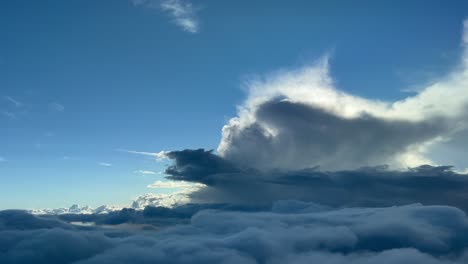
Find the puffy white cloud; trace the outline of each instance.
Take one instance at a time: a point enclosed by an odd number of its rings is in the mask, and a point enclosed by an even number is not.
[[[158,193],[160,194],[149,193],[138,196],[133,202],[131,207],[137,209],[142,209],[148,206],[157,206],[172,207],[177,205],[189,203],[191,199],[187,196],[195,189],[185,189],[180,191],[169,193]]]
[[[317,166],[329,170],[352,169],[364,166],[387,164],[396,168],[433,163],[425,155],[431,145],[448,140],[456,133],[467,130],[468,88],[468,52],[465,51],[459,67],[451,73],[422,90],[416,95],[394,102],[367,99],[346,93],[335,88],[330,74],[327,56],[312,65],[296,70],[279,72],[263,79],[252,80],[246,84],[250,92],[244,104],[239,107],[238,116],[232,119],[224,126],[218,151],[221,156],[236,163],[260,169],[274,169],[307,168]],[[464,21],[464,46],[467,46],[468,23]]]

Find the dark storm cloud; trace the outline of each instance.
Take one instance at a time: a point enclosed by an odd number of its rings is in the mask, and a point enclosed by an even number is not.
[[[390,170],[386,166],[374,167],[366,167],[355,170],[348,170],[328,172],[314,169],[282,171],[278,170],[262,171],[235,167],[231,162],[225,160],[209,151],[197,150],[184,150],[168,156],[175,159],[175,164],[166,171],[168,178],[203,183],[209,185],[191,194],[191,198],[195,201],[204,202],[222,202],[248,204],[270,204],[276,200],[293,199],[315,202],[335,207],[356,206],[383,206],[400,205],[415,203],[456,206],[468,211],[468,176],[454,172],[450,166],[432,166],[426,165],[405,170]],[[209,162],[216,163],[212,167]]]
[[[253,210],[249,211],[216,209],[203,209],[196,212],[185,225],[178,225],[157,231],[153,229],[135,230],[129,225],[110,228],[105,226],[79,227],[49,217],[57,223],[53,225],[43,223],[41,218],[16,211],[0,215],[0,221],[6,222],[13,216],[24,224],[0,228],[0,263],[78,263],[82,264],[105,263],[313,263],[322,261],[328,263],[393,263],[464,263],[468,260],[466,252],[468,245],[468,218],[461,210],[446,206],[426,206],[416,205],[382,208],[355,208],[333,209],[315,204],[289,200],[276,202],[270,210],[263,211]],[[172,213],[160,211],[154,214],[163,217],[174,217]]]
[[[9,230],[14,229],[25,230],[29,229],[52,228],[59,227],[64,228],[68,227],[62,222],[50,217],[44,216],[34,216],[25,212],[21,210],[5,210],[0,212],[0,230],[8,229]]]
[[[280,168],[285,169],[302,169],[317,166],[330,170],[354,169],[359,167],[391,163],[395,164],[400,163],[397,159],[407,152],[414,146],[420,145],[438,136],[442,132],[454,127],[446,120],[436,117],[423,121],[408,121],[378,118],[364,112],[358,117],[348,118],[342,117],[324,109],[300,103],[295,103],[284,100],[272,100],[259,105],[254,114],[256,121],[247,126],[230,126],[227,133],[223,143],[230,146],[223,151],[223,157],[242,166],[264,169]]]
[[[212,154],[212,151],[205,151],[202,149],[193,150],[188,149],[181,151],[172,151],[165,154],[168,158],[173,160],[175,164],[167,168],[165,172],[169,175],[168,179],[175,180],[182,180],[210,184],[212,180],[211,177],[218,174],[231,174],[241,172],[238,168],[228,161],[216,155]],[[188,178],[187,175],[191,175]]]

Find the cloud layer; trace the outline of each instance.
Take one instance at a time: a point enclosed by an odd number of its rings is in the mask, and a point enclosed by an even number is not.
[[[364,167],[356,170],[324,171],[317,169],[264,171],[239,167],[209,151],[199,150],[172,151],[169,156],[175,160],[175,164],[166,170],[169,179],[195,182],[208,185],[188,194],[192,201],[205,203],[222,202],[248,204],[270,204],[277,200],[292,199],[317,202],[322,204],[336,207],[363,206],[369,207],[399,205],[414,203],[421,203],[429,205],[449,205],[458,207],[468,211],[468,175],[454,172],[449,166],[434,166],[426,165],[405,170],[392,170],[385,166],[371,167]]]
[[[82,264],[101,263],[299,263],[313,263],[317,262],[338,263],[467,263],[468,219],[463,212],[453,207],[412,205],[397,207],[367,209],[363,208],[331,209],[314,204],[291,201],[278,201],[269,211],[218,210],[201,210],[195,213],[187,224],[168,228],[159,232],[155,224],[137,225],[121,225],[117,229],[102,225],[96,226],[73,225],[53,217],[39,217],[26,214],[20,211],[4,211],[0,213],[0,263],[78,263]],[[161,209],[143,216],[147,219],[175,219],[184,217]]]

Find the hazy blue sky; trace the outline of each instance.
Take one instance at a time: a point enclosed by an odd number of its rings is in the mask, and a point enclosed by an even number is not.
[[[93,205],[110,204],[128,205],[139,194],[155,191],[145,186],[163,177],[157,174],[142,174],[140,170],[160,172],[166,164],[156,162],[151,157],[123,152],[118,149],[154,152],[190,148],[217,149],[221,136],[221,128],[236,112],[236,107],[247,96],[241,85],[251,77],[310,64],[325,54],[331,54],[330,69],[337,88],[346,92],[371,99],[396,100],[452,70],[458,63],[462,51],[461,42],[462,22],[468,15],[468,1],[339,1],[193,1],[182,13],[169,6],[163,6],[141,1],[116,0],[84,1],[24,1],[0,0],[0,195],[0,209],[67,206],[73,203]]]

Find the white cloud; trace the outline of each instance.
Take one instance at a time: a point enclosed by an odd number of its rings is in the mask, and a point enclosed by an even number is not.
[[[15,99],[10,96],[5,96],[5,99],[12,103],[13,104],[17,107],[22,107],[24,104],[21,102]]]
[[[0,113],[4,116],[10,119],[16,119],[16,114],[12,112],[8,111],[1,111]]]
[[[133,154],[137,154],[141,155],[150,156],[156,158],[157,161],[167,159],[166,154],[167,156],[168,151],[152,152],[147,152],[130,150],[122,149],[116,149],[119,151],[125,152]]]
[[[133,172],[135,173],[147,175],[153,175],[157,174],[156,172],[148,170],[137,170]]]
[[[101,162],[99,162],[98,165],[106,167],[112,167],[113,165],[109,163]]]
[[[155,194],[151,193],[145,194],[139,196],[134,200],[132,204],[132,208],[139,209],[143,209],[148,206],[156,206],[173,207],[175,206],[189,203],[190,201],[189,194],[192,192],[189,190],[183,190],[181,191],[173,192],[168,194],[164,193],[160,194]]]
[[[178,25],[184,30],[191,33],[197,33],[199,29],[198,22],[196,16],[195,17],[196,12],[194,8],[191,3],[186,1],[180,0],[164,0],[161,4],[161,8],[171,14],[174,19],[174,22]]]
[[[6,109],[0,110],[0,115],[2,115],[7,118],[12,119],[17,119],[21,116],[26,114],[28,112],[27,111],[24,106],[26,106],[21,102],[14,98],[10,96],[4,96],[4,99],[9,102],[10,107],[6,107]],[[11,106],[12,104],[14,107],[13,109]]]
[[[53,103],[52,103],[49,105],[50,109],[51,109],[58,112],[63,112],[65,108],[62,104],[55,102]]]
[[[395,102],[368,99],[346,93],[335,88],[333,80],[329,73],[328,55],[314,64],[297,70],[277,72],[269,76],[248,81],[246,85],[250,92],[244,104],[239,107],[238,116],[232,119],[224,126],[222,138],[218,150],[221,156],[244,165],[260,168],[312,167],[318,165],[328,170],[353,168],[362,166],[379,165],[383,163],[399,168],[430,163],[435,164],[426,155],[430,146],[447,140],[455,133],[466,130],[468,115],[468,51],[465,50],[460,67],[441,79],[436,81],[415,95]],[[468,21],[464,21],[463,45],[468,48]],[[314,120],[312,114],[323,120]]]
[[[159,8],[170,15],[174,23],[187,32],[193,33],[197,33],[199,30],[199,24],[197,16],[197,11],[190,1],[183,0],[130,0],[136,6],[144,6],[150,8]]]
[[[192,183],[184,181],[159,181],[159,180],[147,186],[149,188],[194,188],[201,187],[205,186],[205,185],[198,183]]]
[[[55,133],[48,131],[50,132],[46,132],[44,135],[47,137],[51,137],[55,136]]]

